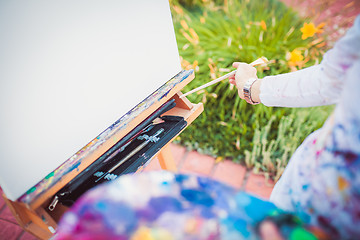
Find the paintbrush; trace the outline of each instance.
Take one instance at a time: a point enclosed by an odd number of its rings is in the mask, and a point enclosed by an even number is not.
[[[188,92],[180,96],[180,98],[182,98],[188,95],[198,91],[202,89],[217,83],[226,79],[230,77],[235,75],[236,74],[236,70],[235,70],[231,72],[214,80],[203,85]],[[268,61],[268,59],[264,57],[262,57],[250,63],[249,65],[254,66],[255,66],[267,63]]]
[[[161,134],[165,130],[162,128],[156,132],[153,136],[139,136],[145,138],[145,141],[137,147],[130,153],[124,158],[121,160],[114,166],[94,182],[97,182],[113,172],[117,168],[141,150],[149,143],[158,141],[158,137],[157,136]]]

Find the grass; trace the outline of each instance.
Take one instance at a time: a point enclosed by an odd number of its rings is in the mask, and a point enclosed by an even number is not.
[[[293,71],[319,62],[326,47],[324,39],[317,36],[303,40],[300,29],[306,20],[301,18],[294,12],[283,4],[275,0],[201,1],[190,0],[186,1],[170,1],[178,46],[184,69],[195,68],[197,77],[183,90],[186,92],[232,70],[231,64],[236,61],[251,62],[263,55],[271,60],[268,67],[258,67],[258,76],[261,77]],[[257,171],[265,172],[269,177],[278,179],[295,149],[300,145],[307,135],[321,126],[331,111],[332,107],[321,107],[305,109],[274,108],[261,105],[251,106],[237,96],[237,91],[225,81],[188,96],[192,102],[204,102],[205,110],[197,120],[183,133],[178,141],[189,148],[214,156],[218,159],[230,158]],[[303,59],[297,62],[289,61],[288,57],[293,50],[299,50]]]

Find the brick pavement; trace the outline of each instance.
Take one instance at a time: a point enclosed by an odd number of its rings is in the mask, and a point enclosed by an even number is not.
[[[263,174],[256,174],[239,164],[235,163],[230,160],[226,159],[220,162],[216,163],[215,158],[205,155],[200,154],[195,151],[187,151],[184,147],[174,144],[170,145],[172,153],[175,157],[175,160],[179,173],[194,174],[210,177],[233,187],[236,189],[245,191],[263,198],[268,199],[274,186],[274,182],[270,180],[267,180]],[[162,170],[158,162],[159,161],[151,161],[144,171],[151,171]]]
[[[214,158],[206,155],[202,155],[194,151],[188,151],[183,147],[173,144],[170,145],[179,173],[183,173],[203,175],[215,179],[240,190],[244,190],[255,195],[265,198],[265,199],[269,197],[273,186],[273,182],[267,181],[263,175],[256,175],[252,173],[244,167],[229,160],[226,160],[216,163]],[[17,223],[14,217],[5,203],[2,197],[0,200],[0,240],[35,240],[36,238],[22,229]],[[161,170],[160,164],[158,163],[157,159],[153,159],[146,167],[143,171]],[[2,190],[0,188],[0,194],[2,194]]]

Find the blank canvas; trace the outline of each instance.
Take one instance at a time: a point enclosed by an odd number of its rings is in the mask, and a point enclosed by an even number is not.
[[[93,0],[31,1],[15,1],[0,1],[0,158],[0,184],[9,199],[15,200],[122,116],[181,70],[168,0],[117,0],[97,1]]]

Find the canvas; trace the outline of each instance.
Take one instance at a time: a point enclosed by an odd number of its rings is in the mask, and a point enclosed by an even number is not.
[[[0,113],[0,184],[9,199],[15,200],[81,149],[135,106],[142,101],[178,73],[181,69],[168,1],[164,0],[148,1],[143,0],[125,1],[82,1],[1,1],[0,6]]]

